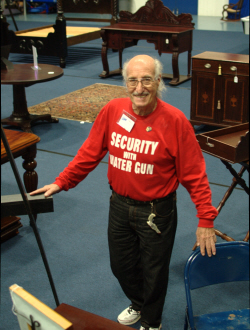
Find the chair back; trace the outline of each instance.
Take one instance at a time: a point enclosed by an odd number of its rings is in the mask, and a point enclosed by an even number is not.
[[[242,9],[242,8],[244,1],[245,0],[239,0],[239,2],[237,4],[237,9]]]
[[[240,281],[244,281],[249,280],[249,243],[245,242],[228,242],[216,244],[216,255],[212,257],[207,256],[203,257],[200,252],[200,250],[195,251],[189,258],[186,264],[185,271],[185,279],[191,291],[192,290],[200,287],[227,282]]]
[[[192,303],[191,296],[191,290],[211,285],[228,282],[243,281],[249,281],[249,242],[239,242],[233,241],[231,242],[225,242],[216,244],[216,255],[211,257],[201,255],[200,249],[198,249],[192,253],[187,262],[185,267],[184,278],[187,302],[186,319],[190,325],[191,329],[195,329],[194,324]]]

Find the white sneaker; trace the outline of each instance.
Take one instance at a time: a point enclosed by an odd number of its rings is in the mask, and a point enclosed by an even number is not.
[[[157,328],[151,328],[153,327],[146,328],[142,326],[141,325],[140,330],[160,330],[162,327],[161,323],[160,326]]]
[[[117,319],[120,324],[127,325],[131,325],[137,322],[141,317],[140,311],[136,311],[132,309],[132,306],[130,306],[127,308],[120,314],[119,315]]]

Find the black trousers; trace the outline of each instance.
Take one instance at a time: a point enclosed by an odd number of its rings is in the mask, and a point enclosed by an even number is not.
[[[118,280],[124,292],[131,302],[134,310],[141,311],[141,325],[144,327],[159,327],[160,323],[165,299],[167,291],[170,259],[174,242],[177,224],[176,196],[175,192],[160,200],[153,201],[151,204],[139,202],[125,198],[113,192],[110,201],[109,224],[108,233],[111,268],[113,273]],[[161,233],[158,233],[147,224],[148,218],[151,213],[155,214],[153,221],[157,226]]]

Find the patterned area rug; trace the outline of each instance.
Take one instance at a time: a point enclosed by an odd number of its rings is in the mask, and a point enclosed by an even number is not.
[[[118,98],[127,97],[126,88],[124,87],[105,84],[97,83],[73,92],[50,100],[28,108],[30,114],[51,114],[52,117],[54,117],[72,120],[93,122],[104,105],[108,103],[111,99]]]

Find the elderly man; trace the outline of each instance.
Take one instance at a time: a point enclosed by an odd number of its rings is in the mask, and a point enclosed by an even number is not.
[[[161,329],[161,317],[167,290],[170,258],[174,242],[177,223],[176,200],[176,191],[180,182],[187,189],[196,207],[199,221],[196,233],[197,241],[203,255],[207,252],[209,256],[216,253],[215,246],[216,239],[213,224],[218,211],[211,205],[211,194],[205,170],[205,163],[192,127],[181,111],[159,99],[161,92],[165,87],[161,78],[162,66],[160,62],[146,55],[140,55],[133,58],[124,65],[123,74],[129,98],[111,100],[100,112],[87,139],[79,150],[75,157],[53,183],[31,193],[31,195],[44,192],[46,196],[75,187],[82,180],[95,168],[108,151],[109,153],[108,178],[111,189],[108,236],[111,266],[113,272],[131,303],[118,317],[118,322],[127,325],[134,324],[141,318],[141,330]]]

